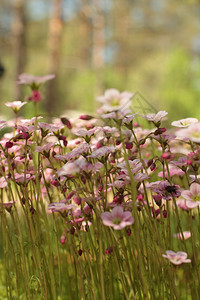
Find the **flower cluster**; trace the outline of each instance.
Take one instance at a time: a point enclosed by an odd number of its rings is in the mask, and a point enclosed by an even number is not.
[[[152,282],[158,279],[154,268],[159,264],[159,272],[164,273],[165,263],[162,257],[167,258],[174,266],[192,262],[188,257],[199,256],[199,242],[194,242],[198,229],[199,216],[200,196],[200,123],[197,119],[189,118],[172,122],[173,130],[163,127],[163,121],[167,115],[166,110],[145,115],[131,111],[133,93],[125,92],[121,93],[115,89],[110,89],[97,99],[100,103],[97,116],[82,115],[76,119],[70,120],[64,117],[54,120],[51,124],[40,121],[38,116],[28,120],[17,117],[11,122],[0,121],[0,130],[4,129],[0,143],[0,168],[1,210],[16,217],[19,207],[27,220],[27,224],[30,228],[30,245],[35,245],[41,225],[45,223],[49,231],[48,218],[59,224],[59,238],[62,248],[69,242],[73,257],[77,256],[74,262],[82,257],[85,264],[93,257],[95,262],[100,258],[101,290],[104,286],[102,275],[103,262],[110,261],[108,256],[113,256],[115,262],[120,261],[117,270],[124,265],[128,272],[125,278],[123,269],[119,274],[121,283],[130,287],[129,292],[134,291],[132,284],[140,279],[133,279],[130,270],[141,278],[146,270],[152,275]],[[28,84],[32,90],[32,100],[36,102],[41,100],[38,90],[41,83],[54,77],[37,77],[24,74],[19,77],[19,84]],[[15,101],[6,103],[16,114],[26,102]],[[35,265],[39,260],[43,261],[43,251],[39,255],[36,245],[33,252]],[[151,129],[145,128],[138,123],[139,118],[145,119],[148,127],[151,122]],[[38,268],[38,275],[43,281],[46,275],[41,273],[42,268]],[[170,246],[177,247],[178,252],[167,250]],[[138,292],[141,300],[146,295]],[[137,267],[131,265],[132,258]],[[96,274],[92,280],[99,280]],[[196,258],[193,263],[199,264]],[[151,261],[155,267],[150,267]],[[86,277],[92,272],[92,267]],[[167,287],[172,283],[167,282]],[[50,243],[50,238],[46,241]]]

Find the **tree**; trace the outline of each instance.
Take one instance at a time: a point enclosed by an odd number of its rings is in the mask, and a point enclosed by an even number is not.
[[[48,70],[49,74],[55,74],[56,78],[52,81],[47,84],[47,91],[46,96],[47,94],[46,108],[47,112],[51,114],[54,110],[55,109],[58,98],[57,96],[58,92],[58,77],[57,79],[60,60],[60,49],[62,32],[63,28],[62,15],[62,0],[52,0],[51,11],[51,15],[49,23],[49,41],[48,39],[50,53]]]
[[[19,74],[23,73],[26,61],[26,28],[25,7],[25,0],[13,0],[12,2],[12,6],[13,16],[11,28],[13,47],[13,56],[14,54],[16,64],[15,69],[15,79],[16,81],[19,75]],[[21,85],[15,85],[14,94],[15,99],[21,100],[20,99],[22,96],[22,92]]]

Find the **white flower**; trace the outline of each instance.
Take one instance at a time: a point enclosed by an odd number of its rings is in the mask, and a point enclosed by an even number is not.
[[[147,119],[148,121],[157,122],[162,121],[160,120],[168,114],[168,112],[164,111],[160,111],[156,114],[148,114],[143,116],[143,118]]]
[[[198,119],[194,118],[184,118],[186,119],[182,119],[177,121],[173,121],[171,124],[172,126],[179,127],[187,127],[193,123],[197,123],[198,121]]]
[[[26,104],[28,102],[14,101],[12,102],[8,102],[4,104],[8,107],[11,107],[16,114],[20,109],[20,108]]]
[[[176,132],[177,139],[178,138],[184,140],[188,140],[188,139],[194,142],[200,143],[200,122],[196,122],[198,123],[193,123],[186,128],[181,129]]]
[[[101,111],[103,112],[107,112],[116,111],[122,108],[129,107],[131,104],[130,99],[132,98],[133,94],[129,92],[124,92],[120,93],[117,89],[109,89],[105,91],[104,95],[97,97],[97,100],[102,103]]]

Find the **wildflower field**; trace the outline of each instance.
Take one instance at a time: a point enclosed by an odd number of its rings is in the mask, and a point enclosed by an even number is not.
[[[31,93],[26,102],[16,101],[6,103],[7,107],[13,110],[13,121],[0,120],[0,191],[1,195],[0,212],[1,227],[0,236],[0,299],[14,299],[83,300],[160,299],[200,299],[200,172],[200,122],[194,118],[188,118],[172,122],[169,128],[164,127],[163,122],[167,117],[167,111],[145,114],[133,110],[134,94],[113,89],[106,90],[104,95],[97,98],[99,105],[98,111],[93,115],[82,115],[75,119],[64,117],[53,120],[51,124],[43,122],[38,111],[38,102],[42,100],[40,85],[47,80],[53,79],[53,75],[39,77],[23,74],[19,76],[19,84],[27,84],[31,89]],[[34,113],[33,119],[24,119],[18,114],[23,105],[29,105]]]

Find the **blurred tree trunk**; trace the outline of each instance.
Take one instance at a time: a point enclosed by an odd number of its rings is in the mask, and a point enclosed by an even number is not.
[[[80,30],[81,37],[84,39],[84,42],[82,42],[81,52],[81,56],[82,62],[86,68],[92,67],[90,66],[92,65],[91,58],[91,44],[90,44],[92,40],[91,38],[92,34],[92,12],[90,0],[82,0],[81,2],[81,6],[79,12],[79,18],[81,23]]]
[[[62,0],[52,0],[51,11],[51,15],[49,25],[49,44],[50,54],[48,72],[50,74],[55,74],[56,78],[48,83],[47,86],[47,90],[46,94],[47,98],[46,103],[46,109],[47,113],[51,115],[55,110],[55,109],[58,104],[57,100],[58,98],[58,77],[57,79],[60,60],[60,53],[61,37],[63,28],[62,15]]]
[[[96,76],[96,89],[95,94],[97,95],[102,93],[104,89],[104,85],[103,72],[105,64],[105,26],[104,5],[104,1],[94,0],[92,0],[92,44],[91,51],[92,51],[91,55],[92,61],[92,66],[95,72]]]
[[[15,61],[16,67],[14,72],[15,74],[15,81],[16,81],[19,75],[24,72],[24,70],[26,59],[26,29],[25,8],[25,0],[13,0],[12,2],[13,20],[11,26],[12,39],[13,47],[13,54]],[[15,84],[14,95],[14,99],[21,100],[22,94],[22,90],[21,85],[19,85]]]

